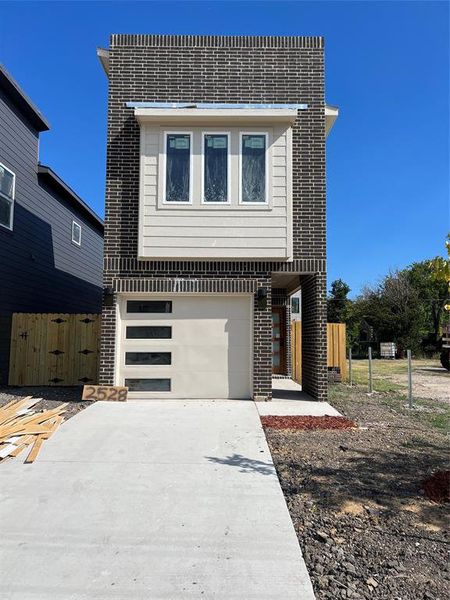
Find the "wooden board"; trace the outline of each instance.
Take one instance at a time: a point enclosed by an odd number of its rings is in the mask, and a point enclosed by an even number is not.
[[[128,387],[118,386],[107,386],[85,385],[83,389],[82,400],[97,401],[127,401]]]

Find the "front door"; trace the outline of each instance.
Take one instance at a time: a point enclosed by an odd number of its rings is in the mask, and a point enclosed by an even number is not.
[[[272,307],[272,358],[273,374],[285,374],[286,368],[285,320],[286,309],[283,307]]]

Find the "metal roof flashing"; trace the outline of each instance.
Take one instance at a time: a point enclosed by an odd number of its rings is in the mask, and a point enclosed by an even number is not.
[[[279,109],[304,110],[308,108],[308,104],[296,104],[292,103],[284,104],[272,104],[250,103],[220,103],[188,102],[126,102],[127,107],[136,109],[140,108],[159,109],[215,109],[219,110],[248,109],[258,109],[275,110]]]

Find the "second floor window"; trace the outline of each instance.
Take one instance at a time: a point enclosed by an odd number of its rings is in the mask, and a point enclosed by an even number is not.
[[[15,174],[8,169],[4,165],[0,164],[0,225],[12,230],[13,209],[15,190]]]
[[[267,163],[266,159],[267,139],[267,134],[263,133],[241,133],[241,203],[265,203],[267,200]]]
[[[75,221],[72,221],[72,242],[78,246],[81,246],[81,225]]]
[[[203,158],[204,162],[203,175],[203,201],[206,203],[223,203],[229,201],[228,194],[228,167],[229,155],[228,151],[229,141],[229,135],[226,133],[205,133],[203,140]]]
[[[166,133],[166,157],[165,202],[181,202],[186,203],[190,202],[191,197],[190,193],[191,185],[191,152],[192,142],[190,133]]]

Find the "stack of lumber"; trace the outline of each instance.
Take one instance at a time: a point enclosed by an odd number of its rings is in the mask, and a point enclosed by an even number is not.
[[[36,458],[44,441],[48,439],[59,427],[64,420],[61,415],[65,410],[67,404],[62,404],[53,409],[36,412],[31,408],[42,399],[29,396],[21,400],[10,402],[0,408],[0,462],[20,454],[25,448],[30,447],[24,463],[32,463]]]

